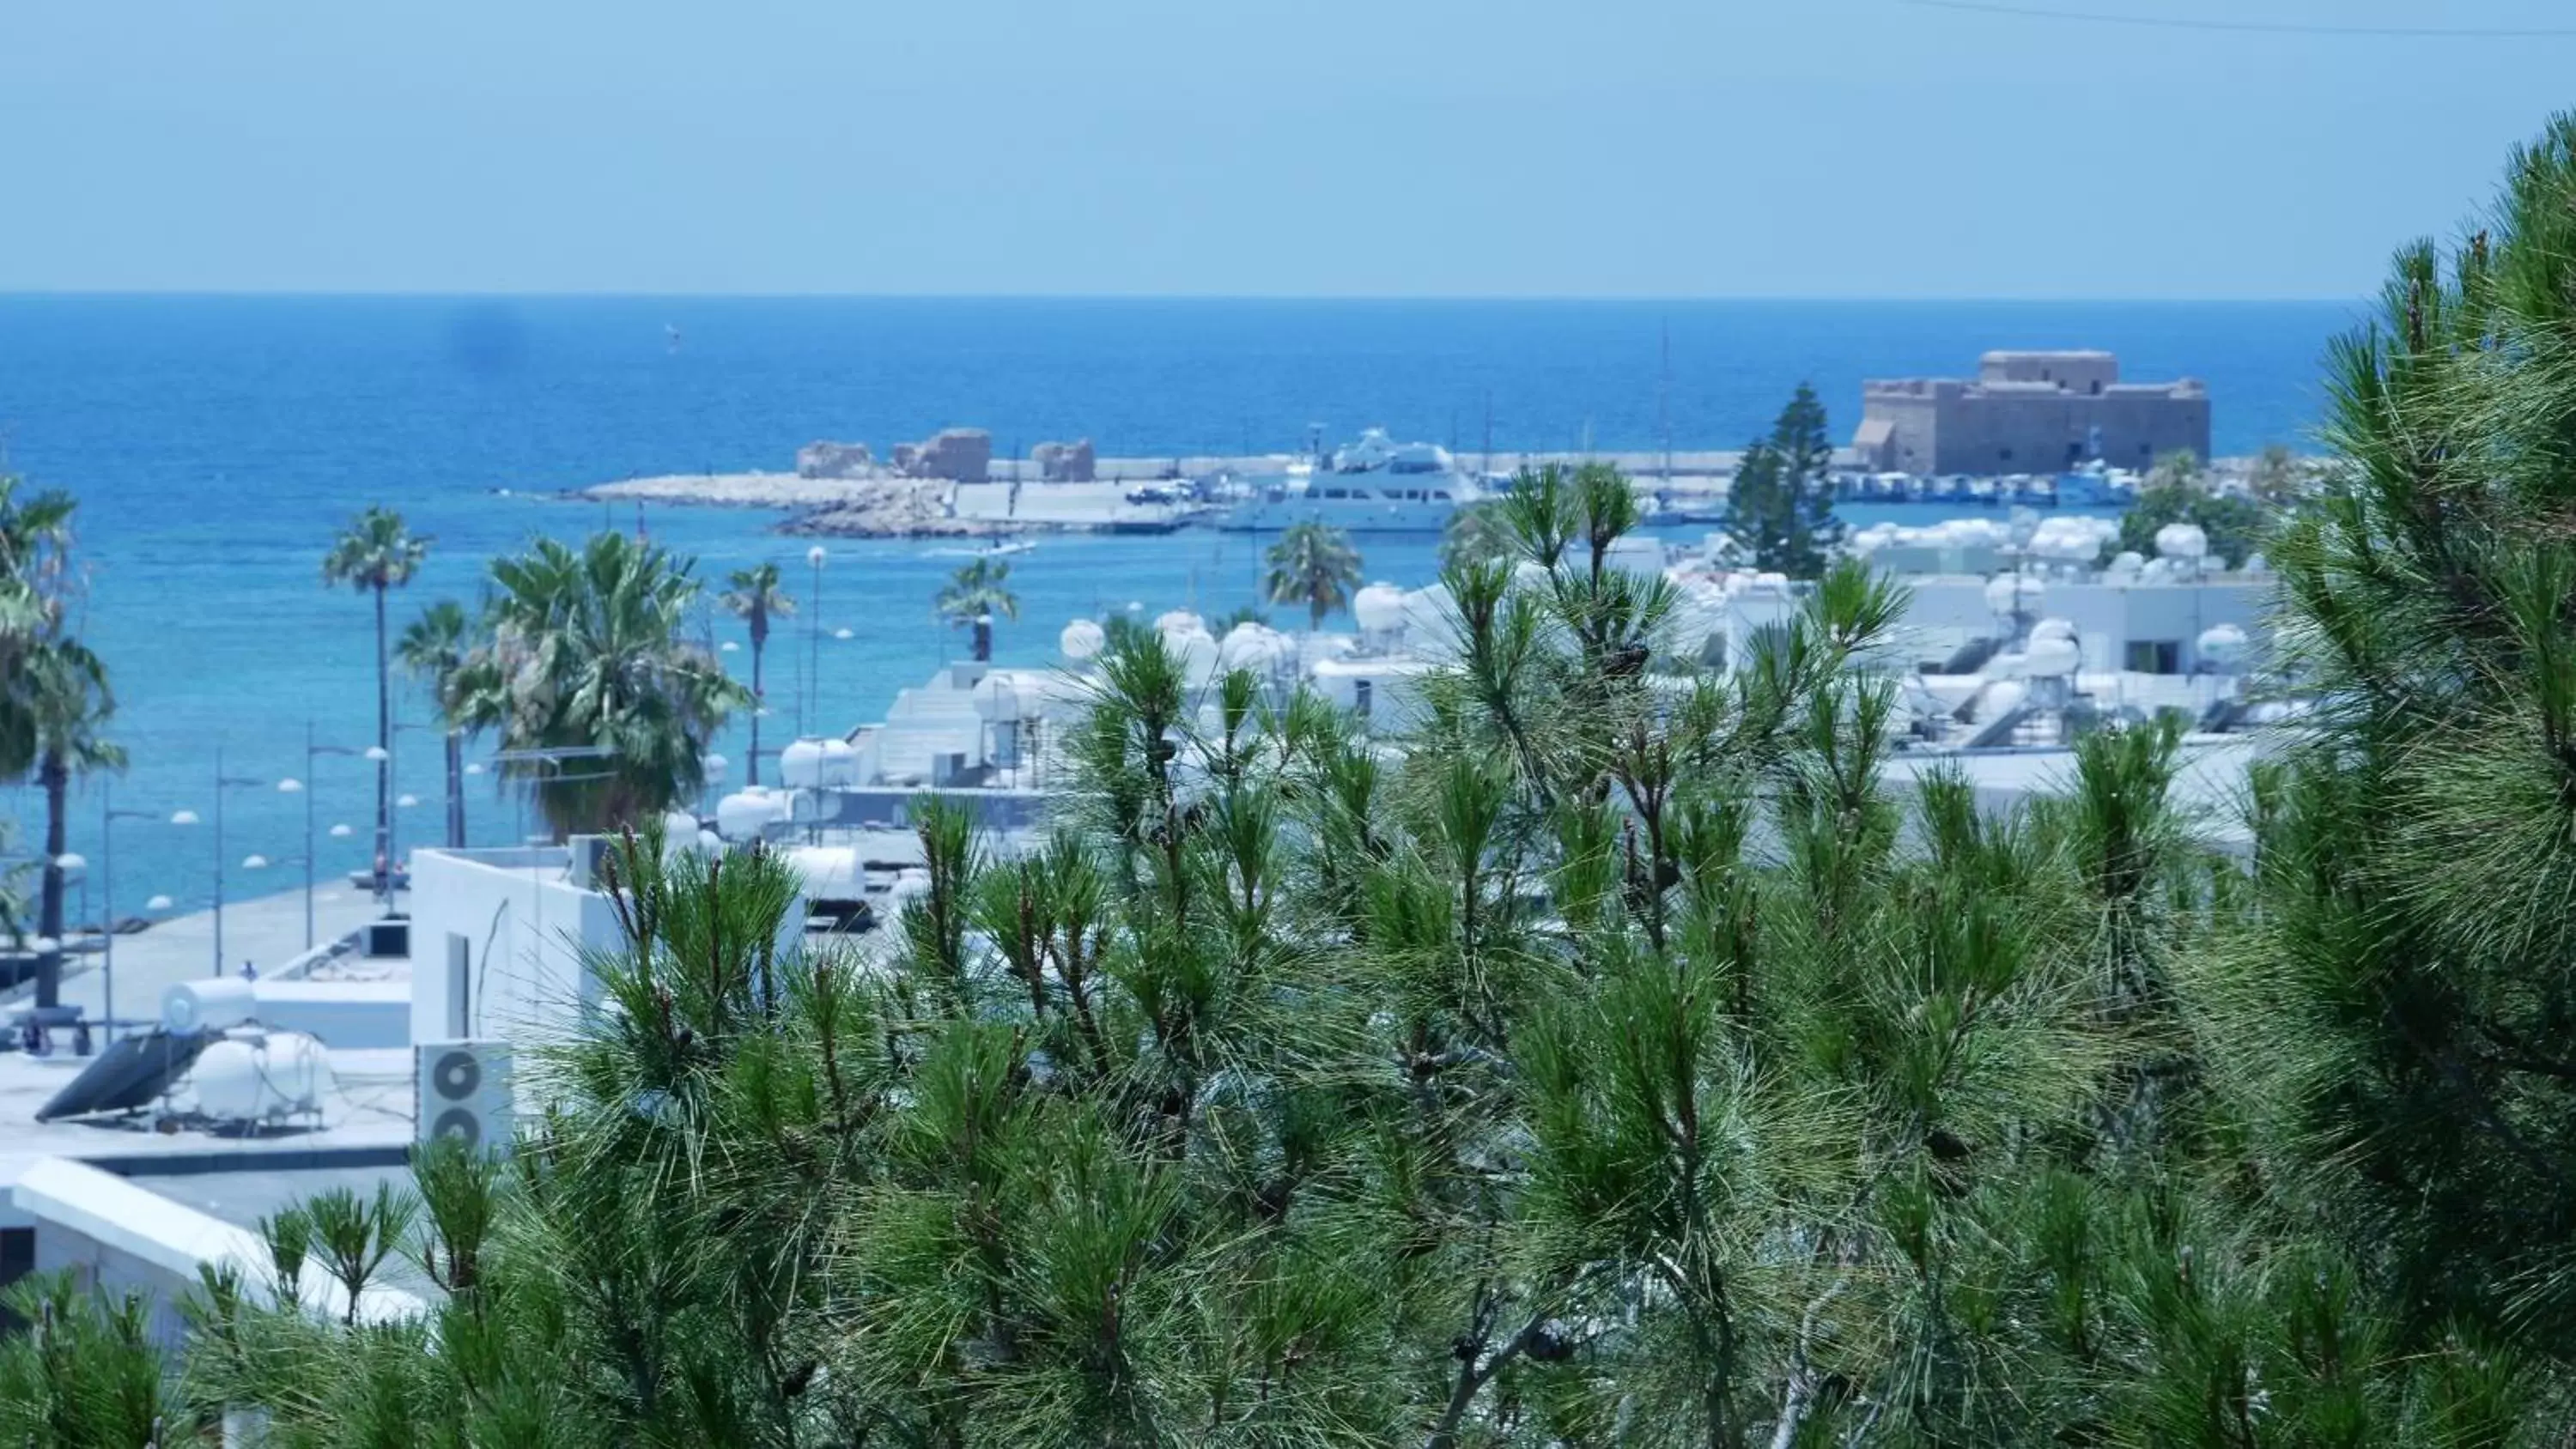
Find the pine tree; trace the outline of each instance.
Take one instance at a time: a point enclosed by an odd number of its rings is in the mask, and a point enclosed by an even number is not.
[[[270,1281],[209,1280],[169,1446],[236,1406],[292,1445],[469,1444],[1722,1446],[2535,1446],[2566,1443],[2574,1091],[2564,1056],[2576,858],[2576,548],[2561,525],[2576,448],[2563,339],[2576,331],[2576,124],[2519,159],[2502,219],[2445,273],[2428,247],[2403,255],[2384,320],[2340,348],[2334,479],[2280,543],[2291,673],[2317,706],[2254,778],[2250,862],[2213,850],[2176,793],[2187,745],[2173,725],[2109,727],[2081,741],[2064,795],[1998,812],[1955,770],[1893,784],[1894,689],[1866,668],[1904,598],[1852,560],[1833,564],[1730,673],[1697,670],[1671,582],[1610,566],[1638,503],[1613,469],[1528,474],[1499,509],[1510,550],[1447,568],[1461,649],[1399,733],[1240,673],[1198,682],[1150,631],[1123,633],[1099,658],[1097,709],[1069,738],[1078,786],[1039,848],[1006,854],[959,810],[926,803],[915,822],[928,879],[880,939],[776,945],[796,884],[774,855],[668,853],[648,822],[606,874],[626,945],[596,960],[605,1008],[529,1073],[547,1099],[507,1162],[426,1153],[410,1243],[442,1295],[425,1323],[369,1326],[291,1305],[326,1274],[359,1282],[405,1211],[346,1200],[273,1220]],[[150,1364],[91,1300],[53,1308],[77,1334],[0,1341],[0,1430],[47,1445],[131,1444]]]
[[[2490,223],[2448,255],[2427,241],[2400,251],[2376,318],[2335,347],[2327,439],[2340,459],[2321,492],[2274,546],[2288,601],[2284,654],[2320,707],[2280,764],[2259,778],[2259,902],[2236,949],[2212,964],[2207,992],[2276,1173],[2385,1285],[2412,1343],[2470,1340],[2564,1362],[2576,1301],[2576,1082],[2565,1044],[2576,1013],[2576,688],[2576,547],[2563,524],[2576,486],[2576,384],[2562,363],[2576,312],[2576,230],[2565,200],[2576,187],[2576,120],[2563,118],[2514,159]]]
[[[1730,488],[1727,527],[1739,546],[1750,554],[1755,568],[1812,580],[1823,572],[1829,552],[1842,538],[1842,527],[1832,513],[1831,451],[1825,409],[1810,386],[1802,383],[1777,418],[1769,435],[1749,445]]]

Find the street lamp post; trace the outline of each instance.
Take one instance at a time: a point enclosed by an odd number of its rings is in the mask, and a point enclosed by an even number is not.
[[[225,859],[223,841],[224,817],[223,801],[226,790],[264,787],[268,782],[250,778],[226,776],[223,772],[222,749],[219,744],[215,749],[214,812],[214,888],[212,900],[213,922],[213,976],[220,977],[224,974],[223,933],[224,879]],[[170,817],[171,824],[186,826],[201,823],[195,811],[182,809]]]
[[[814,718],[818,723],[822,716],[820,696],[819,655],[822,575],[828,551],[820,544],[808,548],[807,559],[813,575],[809,596],[811,607],[808,618],[809,648],[806,695],[810,700]],[[804,701],[800,700],[798,731],[800,737],[807,734]]]
[[[314,762],[324,756],[359,758],[374,755],[373,746],[364,751],[348,747],[315,743],[313,724],[308,720],[304,750],[307,762],[306,777],[281,780],[276,787],[279,792],[304,795],[304,854],[302,858],[305,868],[304,912],[304,944],[308,952],[315,944],[314,898],[316,865],[314,800],[309,781],[314,771]],[[335,828],[335,836],[343,832]]]
[[[116,1030],[114,1003],[114,945],[117,933],[114,912],[112,857],[113,825],[116,820],[159,821],[164,818],[157,812],[115,809],[112,804],[112,781],[102,778],[101,900],[104,934],[102,944],[102,1007],[106,1042],[114,1042]]]

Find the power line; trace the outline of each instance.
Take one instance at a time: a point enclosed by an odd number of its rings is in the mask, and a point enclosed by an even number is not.
[[[2331,37],[2438,39],[2576,39],[2576,28],[2472,28],[2340,25],[2277,21],[2203,19],[2094,12],[2000,3],[1989,0],[1896,0],[1901,4],[1924,8],[2031,19],[2081,22],[2142,28]]]

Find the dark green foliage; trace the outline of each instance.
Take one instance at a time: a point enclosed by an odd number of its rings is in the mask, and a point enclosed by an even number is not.
[[[2198,460],[2188,451],[2160,458],[2122,518],[2118,540],[2105,546],[2104,559],[2122,551],[2134,551],[2149,559],[2156,556],[2155,536],[2160,529],[2175,523],[2191,523],[2203,529],[2208,541],[2211,567],[2240,567],[2250,555],[2263,549],[2274,528],[2277,504],[2241,493],[2220,493],[2211,488]]]
[[[1778,417],[1770,434],[1749,444],[1729,490],[1727,529],[1758,570],[1782,572],[1795,579],[1813,579],[1823,573],[1828,552],[1841,539],[1842,527],[1832,514],[1831,453],[1825,409],[1809,385],[1802,383]]]
[[[1320,630],[1324,617],[1348,606],[1360,585],[1362,561],[1347,534],[1315,520],[1291,523],[1265,553],[1264,602],[1306,607],[1312,629]]]
[[[83,1290],[72,1272],[27,1277],[0,1295],[0,1311],[14,1316],[20,1326],[0,1339],[0,1441],[46,1449],[121,1449],[155,1442],[165,1449],[199,1442],[149,1337],[151,1303],[131,1294],[110,1299]]]
[[[444,1149],[419,1161],[419,1209],[329,1198],[266,1225],[293,1311],[265,1284],[210,1277],[183,1381],[166,1384],[111,1309],[52,1284],[54,1337],[0,1345],[1,1432],[119,1447],[183,1393],[183,1427],[254,1406],[278,1445],[997,1445],[1850,1446],[2547,1446],[2567,1443],[2575,1100],[2564,1064],[2576,851],[2576,559],[2557,520],[2576,411],[2553,387],[2576,301],[2576,128],[2521,162],[2510,220],[2441,281],[2427,253],[2405,257],[2387,323],[2343,353],[2340,473],[2281,541],[2292,663],[2321,705],[2252,779],[2250,859],[2215,854],[2177,791],[2193,746],[2169,723],[2086,735],[2056,799],[1998,812],[1955,770],[1891,788],[1893,691],[1867,668],[1904,599],[1856,564],[1836,565],[1723,677],[1672,648],[1673,593],[1606,564],[1636,505],[1612,471],[1533,473],[1500,508],[1512,554],[1449,567],[1461,649],[1397,732],[1239,674],[1200,682],[1143,630],[1113,638],[1072,750],[1080,784],[1039,848],[1004,854],[952,809],[917,813],[929,887],[864,943],[777,945],[796,885],[777,857],[667,855],[651,832],[618,853],[612,891],[628,944],[594,962],[603,1010],[529,1074],[545,1101],[506,1165]],[[352,1323],[327,1279],[364,1278],[399,1223],[440,1298],[422,1323]]]
[[[1444,525],[1439,557],[1443,568],[1480,564],[1514,556],[1510,527],[1504,520],[1504,505],[1498,500],[1488,499],[1458,507]]]
[[[727,717],[756,703],[752,690],[726,676],[712,651],[693,640],[690,618],[702,595],[692,561],[616,532],[601,532],[577,549],[552,539],[535,538],[524,553],[493,560],[483,637],[451,675],[449,721],[464,729],[494,731],[505,751],[598,750],[605,754],[565,769],[560,761],[516,757],[501,765],[503,775],[529,789],[542,816],[559,833],[608,830],[643,821],[692,796],[704,782],[707,745]]]

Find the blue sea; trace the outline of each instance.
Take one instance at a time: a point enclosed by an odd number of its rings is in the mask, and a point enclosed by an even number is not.
[[[374,722],[370,613],[362,596],[323,589],[318,562],[335,529],[367,504],[395,506],[436,542],[427,568],[393,603],[397,621],[441,596],[474,601],[485,560],[534,536],[637,526],[636,511],[552,501],[558,491],[638,474],[787,468],[798,445],[824,437],[887,446],[957,424],[991,428],[999,450],[1088,435],[1106,456],[1291,449],[1315,423],[1332,439],[1381,425],[1395,435],[1501,450],[1660,447],[1659,400],[1676,448],[1740,446],[1807,380],[1847,433],[1865,376],[1964,373],[1988,347],[2110,347],[2133,378],[2198,375],[2211,385],[2218,452],[2304,441],[2320,410],[2319,358],[2359,304],[1716,302],[1541,302],[0,296],[0,434],[7,472],[77,493],[87,582],[82,625],[113,668],[132,768],[114,785],[118,809],[194,810],[210,821],[216,746],[229,773],[267,781],[304,774],[303,739],[369,744]],[[833,541],[816,609],[772,642],[776,725],[792,729],[798,710],[838,731],[868,719],[966,643],[933,623],[928,599],[957,561],[931,543]],[[998,633],[1004,661],[1049,661],[1062,623],[1112,607],[1229,609],[1251,601],[1258,564],[1245,537],[1193,534],[1161,539],[1048,539],[1014,566],[1023,615]],[[186,905],[208,897],[217,850],[209,829],[123,821],[116,840],[119,914],[160,893]],[[779,538],[759,511],[654,508],[641,522],[711,577],[762,559],[780,560],[803,595],[805,541]],[[228,893],[238,895],[299,884],[299,871],[245,878],[240,858],[302,851],[303,803],[264,786],[227,796]],[[364,866],[373,792],[364,764],[324,758],[314,780],[320,822],[353,825],[349,839],[320,841],[327,872]],[[397,786],[423,803],[399,814],[404,841],[436,834],[442,785],[433,736],[401,735]],[[1432,574],[1433,539],[1368,541],[1369,574],[1412,585]],[[488,777],[470,782],[468,814],[478,842],[513,839],[523,821]],[[77,806],[72,847],[98,860],[96,789]],[[24,787],[0,787],[0,810],[36,828],[42,802]],[[819,623],[820,678],[808,692],[798,662]],[[427,702],[406,689],[401,717],[425,723]],[[1946,514],[1918,506],[1885,513],[1926,522]],[[740,780],[741,739],[721,742]]]

